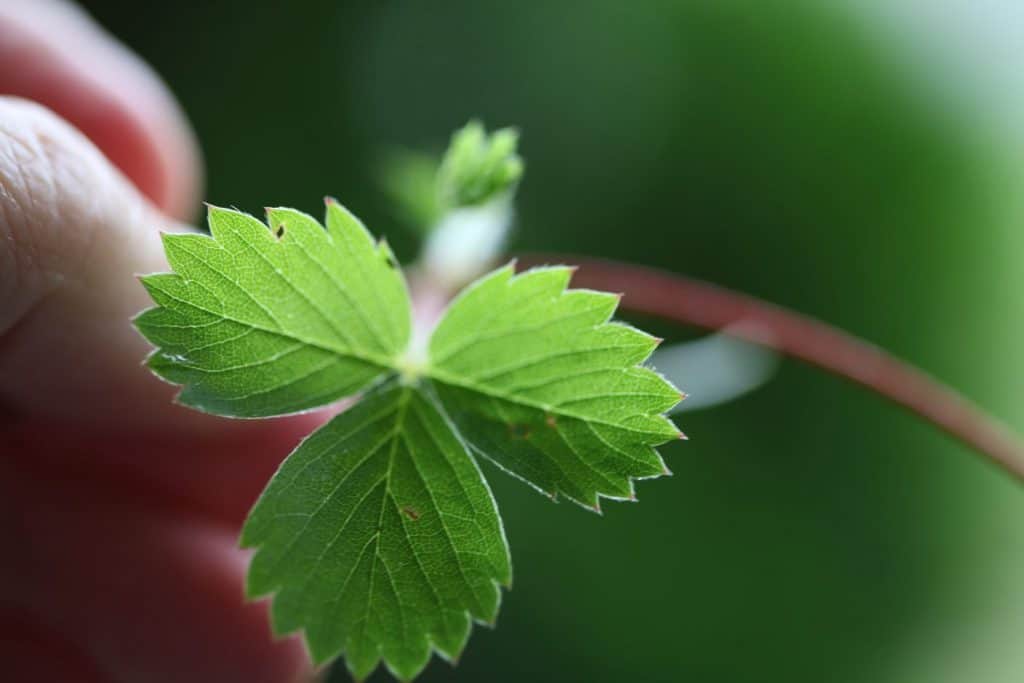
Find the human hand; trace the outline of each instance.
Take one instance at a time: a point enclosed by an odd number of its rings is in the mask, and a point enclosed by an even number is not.
[[[133,275],[168,270],[158,232],[190,229],[177,222],[194,214],[200,183],[199,156],[189,127],[165,87],[147,67],[76,9],[55,0],[0,1],[0,521],[5,548],[0,566],[0,658],[4,680],[86,681],[106,683],[180,681],[294,681],[309,677],[308,659],[296,639],[272,642],[265,605],[242,602],[246,554],[237,548],[237,532],[245,514],[278,463],[319,418],[308,416],[245,424],[193,413],[170,402],[175,389],[160,382],[140,364],[149,350],[129,320],[147,306],[147,296]]]

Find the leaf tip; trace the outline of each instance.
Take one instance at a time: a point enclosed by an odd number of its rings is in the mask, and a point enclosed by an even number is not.
[[[202,204],[206,211],[208,217],[216,212],[225,210],[224,208],[213,204],[207,201],[203,201]]]

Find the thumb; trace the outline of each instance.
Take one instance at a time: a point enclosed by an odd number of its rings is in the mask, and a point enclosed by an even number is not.
[[[172,389],[155,380],[140,365],[148,347],[130,326],[130,317],[147,306],[147,298],[132,275],[166,269],[159,237],[159,229],[181,229],[150,205],[87,138],[44,107],[24,100],[0,96],[0,405],[16,415],[58,417],[99,426],[106,422],[142,427],[184,419],[182,409],[168,405]]]

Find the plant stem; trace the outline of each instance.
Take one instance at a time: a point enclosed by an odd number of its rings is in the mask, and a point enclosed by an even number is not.
[[[518,260],[524,265],[565,262],[579,266],[573,285],[623,293],[622,308],[676,322],[721,331],[801,360],[863,386],[916,414],[977,451],[1019,482],[1024,484],[1024,444],[1009,428],[946,385],[876,346],[825,323],[759,299],[702,281],[650,268],[613,261],[574,257],[528,254]]]

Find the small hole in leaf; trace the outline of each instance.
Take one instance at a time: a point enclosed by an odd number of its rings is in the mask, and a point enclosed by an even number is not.
[[[283,224],[279,225],[275,232],[275,235],[279,241],[282,238],[285,231],[285,228]]]

